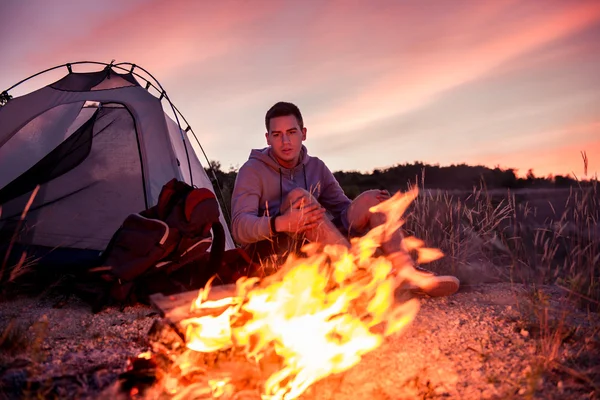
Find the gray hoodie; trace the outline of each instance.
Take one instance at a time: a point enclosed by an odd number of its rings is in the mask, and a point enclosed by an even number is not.
[[[346,211],[351,202],[344,192],[331,172],[321,159],[307,155],[306,147],[302,146],[299,165],[291,169],[282,167],[272,156],[270,147],[258,150],[252,150],[248,160],[240,169],[237,176],[232,197],[232,233],[235,240],[240,244],[245,245],[267,239],[271,236],[269,222],[269,216],[276,215],[279,211],[282,201],[291,190],[298,187],[308,190],[341,226],[347,227]]]

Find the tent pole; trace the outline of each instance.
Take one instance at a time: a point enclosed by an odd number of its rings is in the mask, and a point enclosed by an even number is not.
[[[163,95],[170,105],[181,133],[183,130],[180,122],[180,118],[187,125],[201,150],[207,163],[208,167],[212,174],[218,193],[226,212],[225,218],[228,224],[231,225],[231,218],[229,208],[225,202],[221,187],[219,183],[214,170],[198,138],[183,115],[171,101],[168,95],[158,80],[144,68],[132,63],[124,62],[115,64],[113,59],[111,63],[107,63],[94,61],[82,61],[67,63],[46,69],[30,76],[18,82],[1,93],[0,98],[5,99],[10,99],[9,91],[29,80],[50,71],[67,66],[69,73],[73,73],[72,68],[73,65],[87,64],[102,65],[106,67],[117,68],[120,70],[128,72],[137,77],[146,81],[146,89],[153,87],[161,93],[161,99]],[[182,139],[184,143],[189,170],[191,183],[193,184],[193,180],[188,150],[182,132]],[[149,76],[154,81],[155,85],[147,79],[134,71],[135,67]],[[123,68],[124,65],[130,66],[130,69]]]

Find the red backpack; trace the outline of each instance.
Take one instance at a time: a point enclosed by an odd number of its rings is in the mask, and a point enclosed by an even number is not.
[[[225,243],[224,229],[219,220],[220,215],[218,202],[214,194],[206,188],[195,188],[183,182],[173,179],[163,186],[156,205],[137,214],[129,215],[114,235],[102,255],[100,266],[89,270],[95,274],[99,274],[108,285],[107,298],[100,300],[100,307],[115,301],[122,303],[129,301],[144,300],[148,295],[156,292],[171,293],[200,288],[219,270],[223,258]]]

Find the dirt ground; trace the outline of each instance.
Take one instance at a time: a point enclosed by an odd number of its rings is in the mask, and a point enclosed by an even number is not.
[[[368,355],[353,369],[317,383],[303,395],[303,399],[401,399],[424,398],[489,399],[519,398],[570,399],[600,398],[600,319],[598,313],[589,313],[576,309],[563,288],[545,286],[536,288],[506,283],[466,285],[454,296],[439,299],[421,298],[421,309],[412,325],[402,334],[388,338],[382,346]],[[0,391],[2,398],[115,398],[119,388],[118,378],[125,368],[128,359],[148,350],[151,345],[148,332],[160,316],[152,307],[140,305],[123,309],[110,308],[93,315],[89,306],[78,299],[47,295],[42,298],[21,298],[0,303]],[[250,397],[234,396],[230,398],[261,398],[257,392]]]

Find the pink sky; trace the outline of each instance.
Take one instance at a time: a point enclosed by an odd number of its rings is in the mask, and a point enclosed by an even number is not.
[[[266,110],[279,99],[295,102],[302,109],[308,131],[308,153],[319,156],[334,170],[369,170],[417,160],[437,164],[464,163],[517,168],[522,175],[532,168],[537,175],[583,173],[580,151],[587,151],[590,175],[600,172],[600,1],[585,1],[408,1],[217,1],[116,1],[86,2],[41,1],[1,2],[0,46],[4,58],[0,71],[0,91],[38,71],[61,63],[83,60],[133,62],[154,73],[193,127],[211,159],[219,160],[225,167],[242,165],[252,148],[265,146],[263,121]],[[18,95],[49,82],[35,81],[12,93]]]

